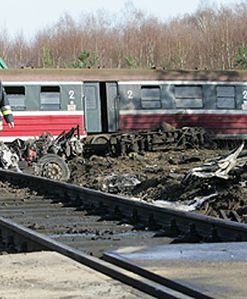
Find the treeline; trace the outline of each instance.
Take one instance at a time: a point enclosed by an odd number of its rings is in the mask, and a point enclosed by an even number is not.
[[[230,6],[223,6],[215,8],[210,6],[201,6],[194,14],[186,15],[167,21],[163,21],[138,10],[129,2],[126,6],[124,11],[120,12],[118,16],[109,16],[105,11],[99,11],[91,15],[83,15],[77,23],[70,15],[66,14],[60,18],[57,23],[50,27],[41,30],[35,34],[31,41],[27,41],[22,34],[18,34],[14,39],[10,39],[7,30],[0,31],[0,55],[10,67],[24,67],[47,68],[55,67],[106,68],[135,68],[139,67],[146,68],[183,69],[225,69],[247,68],[247,0]]]

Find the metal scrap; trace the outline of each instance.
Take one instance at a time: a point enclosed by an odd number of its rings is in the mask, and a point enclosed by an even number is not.
[[[129,192],[133,190],[135,186],[139,185],[141,182],[137,175],[133,174],[112,174],[110,175],[105,177],[103,182],[102,185],[102,191],[108,192],[111,193],[117,193],[121,192],[124,193]]]
[[[83,145],[79,138],[79,125],[71,128],[68,132],[64,131],[55,138],[48,132],[43,133],[39,138],[35,138],[24,140],[18,138],[7,145],[2,142],[0,144],[0,167],[7,169],[13,169],[17,171],[23,170],[25,172],[43,176],[56,180],[67,181],[70,176],[70,171],[67,163],[74,157],[81,155],[83,152]]]
[[[206,196],[199,196],[194,198],[194,199],[186,201],[170,201],[158,200],[153,203],[156,205],[165,207],[174,208],[180,210],[189,212],[190,211],[198,210],[204,203],[209,202],[213,199],[219,194],[217,192]]]
[[[15,169],[18,171],[19,171],[19,167],[18,165],[19,159],[18,155],[11,150],[7,145],[2,142],[0,142],[0,166],[5,169],[11,169],[9,168]]]
[[[238,157],[243,149],[244,147],[244,142],[242,142],[242,144],[236,149],[232,151],[229,155],[217,158],[202,165],[202,166],[191,169],[186,175],[183,180],[184,185],[185,184],[189,184],[195,177],[202,178],[209,178],[216,177],[224,179],[228,179],[229,177],[229,173],[238,163]],[[244,165],[243,158],[241,158],[239,162]],[[245,162],[247,161],[247,157],[245,157]]]

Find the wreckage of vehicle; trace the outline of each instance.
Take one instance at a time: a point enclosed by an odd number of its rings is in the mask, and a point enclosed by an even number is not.
[[[5,169],[9,169],[17,171],[21,171],[48,178],[61,181],[67,181],[70,176],[70,170],[67,162],[75,156],[81,155],[83,151],[83,144],[79,141],[78,126],[72,128],[67,132],[64,131],[55,138],[49,133],[44,133],[38,138],[29,139],[25,141],[19,138],[8,144],[1,143],[0,148],[0,166]]]
[[[29,139],[25,141],[19,138],[7,144],[2,143],[0,150],[0,166],[6,169],[12,169],[18,171],[30,172],[36,175],[42,176],[61,181],[67,181],[70,177],[69,161],[75,157],[80,156],[87,158],[93,155],[114,156],[129,155],[132,153],[142,154],[147,151],[166,151],[171,149],[186,148],[210,147],[215,146],[215,141],[214,136],[205,131],[204,129],[195,127],[185,127],[177,130],[169,125],[169,130],[163,127],[151,130],[143,130],[139,132],[133,132],[117,133],[106,135],[91,135],[81,138],[79,125],[71,128],[68,132],[63,131],[55,138],[48,132],[44,133],[38,138]],[[212,165],[206,165],[201,169],[196,169],[187,176],[203,175],[206,171],[206,167],[211,169]],[[225,161],[220,161],[217,163],[221,165],[228,163],[229,159]],[[216,174],[225,176],[220,169]],[[244,145],[238,150],[239,152]]]
[[[172,207],[189,211],[197,210],[201,213],[212,216],[246,222],[247,218],[247,153],[242,142],[238,142],[238,147],[231,151],[225,148],[214,148],[207,146],[200,146],[186,143],[183,148],[177,146],[177,142],[173,142],[173,148],[169,143],[169,150],[165,145],[163,150],[150,147],[143,152],[143,147],[133,147],[126,134],[118,136],[120,141],[127,140],[122,149],[127,149],[127,153],[122,150],[116,151],[121,144],[117,142],[108,143],[109,138],[100,136],[89,136],[83,139],[78,138],[76,127],[67,132],[63,132],[55,139],[50,133],[42,134],[39,138],[26,140],[17,139],[13,142],[8,144],[1,143],[0,150],[0,157],[1,167],[45,177],[56,180],[65,181],[85,187],[125,196],[138,200],[148,201],[153,204]],[[149,134],[161,134],[152,132]],[[158,142],[155,137],[154,142]]]
[[[64,131],[55,138],[48,132],[44,133],[38,138],[29,139],[25,141],[19,138],[7,144],[2,144],[0,148],[0,166],[6,169],[12,169],[18,171],[28,171],[36,175],[42,176],[61,181],[67,181],[70,176],[70,171],[68,163],[73,157],[82,155],[87,158],[93,155],[107,155],[114,156],[127,155],[133,152],[138,153],[142,153],[146,151],[160,151],[180,147],[187,147],[211,145],[214,141],[211,139],[211,135],[201,128],[195,128],[185,127],[180,129],[176,129],[169,126],[169,131],[163,127],[155,129],[132,132],[117,133],[111,134],[86,136],[81,139],[79,125],[73,127],[67,132]]]
[[[209,178],[216,177],[226,179],[228,179],[228,173],[236,166],[242,166],[246,163],[247,159],[247,152],[245,157],[238,158],[244,147],[245,143],[243,141],[242,144],[236,149],[235,149],[229,154],[223,157],[220,157],[208,162],[204,163],[202,166],[191,169],[188,173],[184,178],[183,183],[186,185],[190,184],[190,180],[192,179],[192,181],[195,177],[202,178]]]
[[[239,146],[228,154],[205,162],[203,165],[190,169],[184,176],[181,182],[181,195],[176,201],[172,200],[159,200],[155,202],[156,205],[169,207],[186,211],[203,210],[203,206],[209,210],[211,204],[211,210],[216,210],[225,213],[222,207],[226,206],[225,197],[225,192],[229,198],[231,194],[228,189],[232,188],[237,194],[237,189],[246,188],[247,183],[246,179],[247,165],[247,151],[243,149],[245,145],[243,141],[240,146]],[[235,217],[240,219],[242,215],[246,215],[246,206],[243,202],[234,213]],[[230,197],[229,201],[234,205],[234,198]],[[216,206],[219,208],[212,208],[212,206]],[[223,215],[225,218],[228,217]]]

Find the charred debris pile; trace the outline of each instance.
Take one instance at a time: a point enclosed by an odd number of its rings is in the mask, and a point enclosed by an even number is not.
[[[89,136],[81,139],[79,125],[71,128],[68,132],[62,131],[55,139],[49,131],[44,133],[38,138],[31,138],[25,141],[19,138],[10,143],[4,143],[0,141],[0,167],[7,169],[11,168],[20,171],[26,168],[33,168],[35,174],[63,181],[67,181],[70,176],[70,171],[68,165],[71,160],[76,157],[81,157],[87,159],[94,155],[117,157],[124,156],[134,153],[143,154],[151,151],[166,150],[174,148],[203,147],[215,144],[211,135],[201,128],[192,128],[188,127],[180,129],[176,129],[168,124],[162,124],[161,127],[155,130],[150,130],[130,132],[124,132],[112,134]],[[66,175],[57,176],[52,176],[50,172],[44,168],[53,162],[57,163],[63,173],[63,168],[67,168]]]
[[[247,223],[247,153],[244,143],[239,142],[234,145],[233,149],[225,148],[214,140],[214,136],[208,134],[202,128],[191,128],[175,129],[166,124],[157,130],[137,132],[131,132],[90,137],[81,140],[79,136],[79,127],[74,127],[68,132],[62,132],[57,138],[53,138],[49,133],[43,134],[40,138],[24,141],[18,139],[10,144],[0,143],[0,160],[2,168],[26,172],[76,184],[110,193],[121,194],[137,200],[149,201],[155,204],[191,211],[197,210],[201,213],[222,218]]]
[[[240,222],[247,222],[247,153],[242,144],[232,151],[224,149],[218,149],[194,148],[153,152],[148,152],[143,155],[133,153],[128,155],[116,158],[112,157],[91,156],[89,159],[77,159],[71,162],[71,177],[70,182],[83,186],[111,193],[124,195],[134,199],[148,201],[154,204],[189,211],[196,211],[208,215]]]

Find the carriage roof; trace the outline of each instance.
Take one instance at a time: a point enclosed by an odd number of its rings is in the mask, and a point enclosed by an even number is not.
[[[72,81],[108,81],[141,80],[177,80],[224,81],[247,81],[247,72],[245,71],[234,70],[228,71],[219,71],[179,70],[169,71],[161,69],[71,69],[67,68],[49,69],[44,69],[38,68],[36,69],[28,68],[22,69],[10,69],[0,70],[0,79],[3,81]]]

